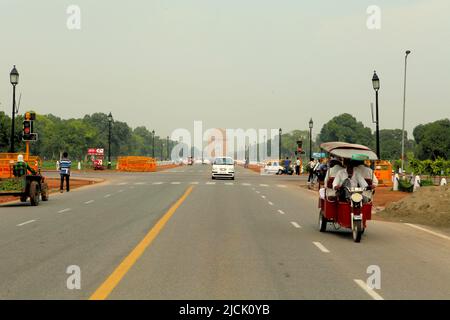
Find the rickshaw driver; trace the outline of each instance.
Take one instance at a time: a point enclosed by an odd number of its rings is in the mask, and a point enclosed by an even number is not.
[[[18,161],[14,164],[13,173],[15,177],[21,177],[27,174],[29,170],[34,176],[36,173],[33,168],[32,168],[27,164],[29,163],[24,162],[23,155],[21,154],[19,154],[17,160]]]
[[[351,188],[359,187],[365,189],[368,187],[368,184],[358,171],[354,171],[353,163],[351,161],[347,163],[346,169],[343,169],[338,172],[333,182],[333,189],[337,191],[340,201],[348,202],[350,198],[350,195],[346,187]]]

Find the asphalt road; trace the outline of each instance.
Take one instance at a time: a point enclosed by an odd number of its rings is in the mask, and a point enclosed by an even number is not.
[[[290,176],[264,176],[238,167],[236,180],[210,180],[210,166],[196,165],[154,173],[89,173],[81,175],[107,178],[107,182],[74,190],[69,193],[51,195],[50,200],[35,207],[16,203],[0,205],[0,299],[82,299],[97,298],[122,299],[450,299],[450,238],[440,237],[404,224],[371,221],[360,244],[353,243],[350,232],[335,231],[330,224],[328,233],[320,233],[317,228],[318,211],[316,195],[299,187],[303,180]],[[380,289],[369,290],[365,285],[370,265],[380,269]],[[68,289],[68,266],[79,266],[81,289]]]

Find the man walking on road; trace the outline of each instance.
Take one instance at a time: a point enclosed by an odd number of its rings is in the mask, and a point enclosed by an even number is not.
[[[63,193],[64,185],[64,180],[66,180],[66,191],[69,192],[70,190],[69,183],[70,175],[71,161],[68,157],[68,153],[64,151],[62,159],[60,161],[59,167],[61,179],[60,188],[60,192]]]
[[[296,173],[296,175],[300,175],[300,168],[301,162],[299,158],[297,157],[295,169]]]

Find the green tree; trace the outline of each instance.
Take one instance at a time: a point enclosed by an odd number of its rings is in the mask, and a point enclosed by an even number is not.
[[[370,147],[374,147],[374,141],[372,133],[370,128],[365,127],[362,122],[357,121],[356,118],[349,114],[345,113],[340,115],[333,118],[325,124],[322,128],[318,137],[319,142],[324,142],[339,141],[351,143],[355,143],[365,145]]]
[[[430,159],[435,160],[440,157],[446,159],[450,159],[450,119],[443,119],[427,124],[419,125],[414,129],[413,133],[416,143],[416,156],[420,159]]]

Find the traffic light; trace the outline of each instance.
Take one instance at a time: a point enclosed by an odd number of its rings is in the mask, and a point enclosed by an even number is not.
[[[25,119],[23,122],[22,140],[25,141],[37,141],[38,135],[37,137],[37,133],[34,133],[33,127],[33,123],[36,117],[35,113],[33,112],[26,112],[25,115]]]
[[[297,142],[296,140],[297,146],[296,156],[298,154],[303,154],[305,153],[302,148],[303,142],[302,140],[298,140]]]

